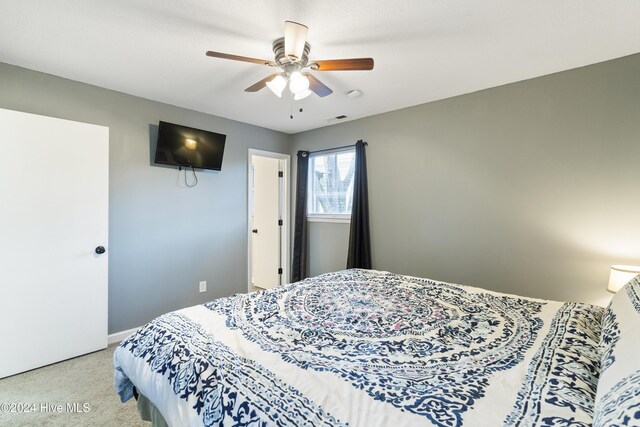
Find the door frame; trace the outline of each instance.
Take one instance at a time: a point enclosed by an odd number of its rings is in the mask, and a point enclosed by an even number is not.
[[[251,281],[252,275],[252,240],[251,207],[253,204],[253,195],[251,184],[253,181],[253,175],[252,160],[253,156],[265,157],[278,159],[283,172],[283,177],[281,183],[280,215],[283,222],[281,237],[281,256],[283,272],[281,281],[283,285],[290,282],[290,179],[290,160],[291,156],[288,154],[273,152],[249,148],[247,160],[247,204],[246,206],[247,224],[246,230],[247,234],[247,291],[251,292],[252,285]]]

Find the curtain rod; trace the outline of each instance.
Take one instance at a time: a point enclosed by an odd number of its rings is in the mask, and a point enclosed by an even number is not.
[[[321,153],[331,151],[336,151],[342,149],[353,147],[356,145],[354,144],[350,144],[352,145],[348,145],[337,147],[325,149],[314,151],[308,151],[309,155]],[[356,142],[363,142],[365,146],[368,146],[368,142],[360,140]]]

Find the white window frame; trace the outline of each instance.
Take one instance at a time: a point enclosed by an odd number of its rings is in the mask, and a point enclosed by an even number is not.
[[[312,222],[342,223],[350,223],[351,217],[351,213],[347,214],[332,214],[310,213],[307,212],[307,221]],[[314,154],[313,152],[309,154],[309,162],[311,163],[312,158],[318,156],[323,156],[351,151],[354,152],[354,160],[355,158],[355,146],[349,146],[335,149],[323,150]],[[312,168],[310,163],[308,171],[307,192],[308,193],[306,202],[308,207],[309,198],[311,197],[312,173]]]

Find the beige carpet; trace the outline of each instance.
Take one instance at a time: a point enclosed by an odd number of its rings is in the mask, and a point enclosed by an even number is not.
[[[104,350],[27,372],[0,380],[0,405],[13,402],[31,405],[35,404],[36,411],[27,413],[5,413],[4,406],[0,406],[0,426],[97,426],[150,427],[150,423],[140,420],[136,408],[135,399],[122,404],[113,387],[113,366],[112,359],[116,343]],[[56,405],[62,405],[62,411],[57,411]]]

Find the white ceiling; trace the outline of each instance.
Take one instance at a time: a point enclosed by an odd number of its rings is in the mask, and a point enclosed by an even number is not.
[[[342,114],[354,119],[552,73],[640,52],[640,0],[565,0],[239,0],[0,0],[0,61],[187,108],[290,133],[294,133],[335,123],[327,119]],[[290,120],[291,100],[277,98],[267,88],[257,93],[246,93],[242,90],[274,71],[270,67],[206,57],[207,49],[272,60],[271,42],[283,34],[283,22],[290,19],[308,25],[312,59],[374,57],[374,71],[318,72],[314,74],[335,91],[324,99],[314,95],[293,104],[295,117]],[[351,89],[360,89],[364,96],[352,99],[345,95]]]

